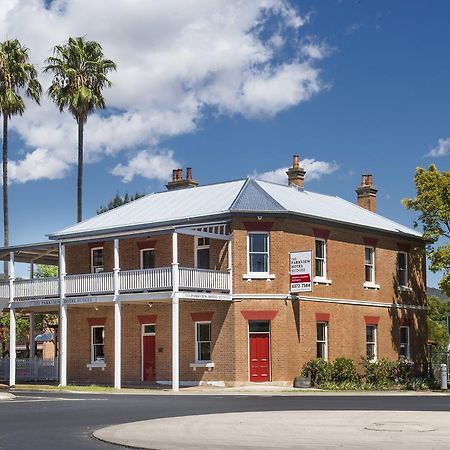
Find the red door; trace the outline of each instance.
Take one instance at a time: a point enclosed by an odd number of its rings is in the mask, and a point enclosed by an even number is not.
[[[270,363],[269,334],[261,333],[249,334],[250,348],[250,381],[255,382],[261,382],[270,381]]]
[[[155,380],[155,335],[144,335],[143,338],[143,381],[151,381]]]

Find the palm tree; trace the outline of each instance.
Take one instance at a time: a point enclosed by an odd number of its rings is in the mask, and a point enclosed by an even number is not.
[[[13,116],[18,114],[22,115],[26,107],[23,99],[21,95],[24,92],[26,96],[37,102],[39,105],[42,89],[37,77],[37,72],[34,66],[29,61],[28,49],[22,45],[17,39],[0,42],[0,113],[3,117],[3,210],[4,232],[4,245],[9,246],[9,215],[8,192],[8,121]],[[5,263],[5,274],[7,271],[7,266]]]
[[[53,56],[47,59],[47,65],[44,69],[45,72],[52,72],[54,76],[48,94],[58,107],[61,112],[66,108],[71,112],[77,122],[78,128],[78,168],[77,191],[77,222],[82,221],[83,169],[83,142],[84,126],[90,113],[97,109],[105,109],[105,100],[102,94],[103,88],[111,86],[111,81],[106,77],[109,72],[116,69],[115,63],[105,58],[100,44],[94,41],[88,41],[83,37],[70,37],[67,44],[55,46]]]

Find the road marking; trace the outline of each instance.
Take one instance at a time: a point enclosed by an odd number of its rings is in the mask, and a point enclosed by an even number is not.
[[[109,399],[105,398],[76,398],[54,397],[18,397],[11,402],[15,403],[36,402],[41,402],[62,401],[106,401]]]

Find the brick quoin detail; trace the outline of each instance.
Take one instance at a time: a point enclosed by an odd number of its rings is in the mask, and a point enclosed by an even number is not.
[[[379,321],[379,316],[364,316],[364,318],[366,325],[378,325]]]
[[[273,222],[243,222],[244,226],[247,231],[262,231],[269,232],[271,231],[273,226]]]
[[[397,246],[398,246],[398,250],[404,252],[409,253],[412,245],[403,243],[398,243]]]
[[[313,232],[315,237],[318,238],[325,239],[323,240],[328,240],[330,234],[330,230],[323,229],[317,228],[313,228]]]
[[[137,318],[138,323],[142,325],[143,324],[151,324],[156,323],[157,317],[156,313],[152,315],[138,315]]]
[[[97,317],[95,318],[87,318],[87,320],[90,326],[104,326],[106,323],[106,317]]]
[[[278,312],[279,311],[271,310],[263,310],[257,311],[247,310],[243,310],[245,311],[241,311],[241,313],[246,320],[272,320],[277,316]]]
[[[191,317],[192,321],[197,322],[207,321],[211,321],[213,316],[214,312],[197,312],[195,313],[191,313]]]
[[[329,313],[316,313],[316,321],[320,321],[327,322],[329,321],[330,315]]]
[[[142,249],[151,248],[155,248],[157,241],[158,240],[152,239],[154,240],[150,240],[140,241],[136,242],[137,247],[141,250]]]
[[[369,237],[363,237],[363,241],[366,246],[376,247],[378,242],[378,240],[377,238]]]

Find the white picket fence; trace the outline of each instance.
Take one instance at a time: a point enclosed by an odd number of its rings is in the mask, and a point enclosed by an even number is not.
[[[16,359],[16,381],[54,381],[58,380],[58,359],[45,359],[34,357],[35,358]],[[0,358],[0,379],[5,380],[9,380],[9,374],[10,360],[8,356],[4,358]]]

